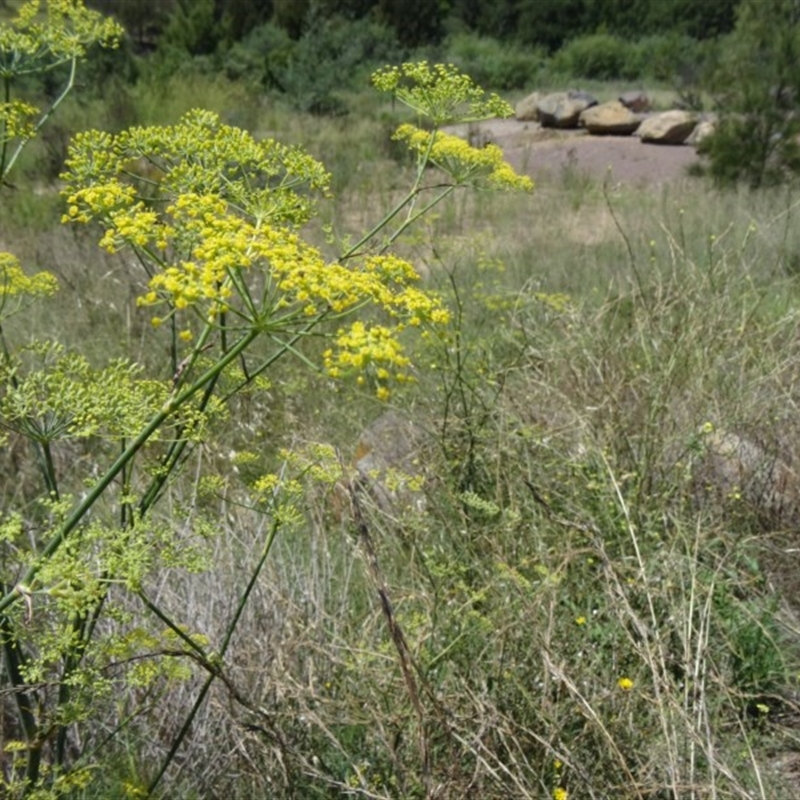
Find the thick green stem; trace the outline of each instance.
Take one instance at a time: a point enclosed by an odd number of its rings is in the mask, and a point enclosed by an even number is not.
[[[261,332],[257,329],[249,331],[218,361],[189,386],[173,396],[136,437],[64,522],[59,530],[42,552],[37,562],[30,567],[17,585],[21,587],[28,587],[38,574],[41,564],[47,561],[61,546],[117,476],[150,438],[165,422],[178,409],[211,382],[253,342]],[[23,596],[23,592],[16,588],[0,599],[0,614]]]
[[[214,680],[218,675],[219,667],[209,662],[207,666],[209,674],[170,749],[159,771],[148,787],[148,797],[153,793],[177,753],[208,693]],[[218,658],[220,662],[224,657],[242,614],[268,556],[275,539],[279,526],[278,520],[274,519],[260,558],[240,599],[235,612],[229,624],[220,649]]]
[[[6,669],[11,685],[15,688],[14,696],[20,721],[28,746],[26,765],[26,779],[29,787],[33,786],[38,779],[41,760],[41,741],[39,741],[39,730],[32,701],[30,692],[25,690],[26,683],[22,675],[22,668],[26,659],[15,640],[14,631],[8,618],[0,615],[0,639],[5,657]]]

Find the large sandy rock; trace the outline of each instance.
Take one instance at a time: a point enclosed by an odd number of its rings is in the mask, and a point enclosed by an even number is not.
[[[691,112],[682,110],[672,110],[653,115],[644,120],[637,130],[636,135],[640,137],[643,142],[663,144],[683,144],[693,131],[698,121],[697,115]]]
[[[564,129],[577,127],[582,112],[598,103],[596,99],[584,92],[572,91],[549,94],[539,100],[538,107],[539,119],[543,127],[560,128]]]
[[[539,116],[538,103],[543,97],[540,92],[534,92],[518,102],[515,108],[515,118],[519,121],[539,121]]]
[[[770,527],[797,523],[800,518],[800,477],[782,458],[755,441],[732,432],[719,430],[703,435],[704,455],[696,475],[698,489],[702,498],[715,500],[718,504],[729,507],[743,505]]]
[[[588,108],[580,115],[580,124],[592,134],[597,135],[631,135],[639,126],[643,118],[634,113],[619,101],[613,101]]]
[[[385,412],[364,429],[359,438],[354,459],[360,485],[366,488],[377,505],[386,512],[409,506],[418,510],[424,509],[424,497],[420,486],[424,472],[423,467],[423,451],[430,442],[430,437],[419,424],[393,410]]]
[[[620,103],[634,113],[640,113],[649,111],[651,106],[648,96],[642,91],[635,90],[625,92],[618,98]]]
[[[715,116],[711,116],[700,120],[686,141],[688,145],[696,147],[705,139],[716,131],[717,125],[717,120]]]

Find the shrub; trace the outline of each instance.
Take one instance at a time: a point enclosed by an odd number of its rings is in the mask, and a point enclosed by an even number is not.
[[[543,51],[468,33],[460,33],[451,36],[447,39],[444,46],[448,61],[453,63],[483,85],[500,90],[522,89],[535,82],[544,62],[544,55]]]
[[[324,18],[319,16],[312,18],[302,37],[296,41],[291,40],[284,30],[270,24],[259,26],[244,40],[229,51],[223,62],[226,73],[233,79],[247,78],[284,95],[295,109],[318,114],[344,114],[348,110],[341,93],[357,85],[363,85],[369,72],[377,66],[397,61],[402,53],[392,29],[367,19],[351,20],[339,17]]]
[[[576,77],[599,80],[632,79],[639,76],[643,69],[643,57],[641,51],[633,44],[619,37],[605,33],[599,33],[573,39],[558,51],[552,59],[552,67],[554,71],[563,73]]]
[[[721,185],[745,181],[753,187],[777,183],[800,174],[800,148],[797,138],[800,132],[800,10],[794,0],[746,0],[739,6],[736,29],[720,49],[720,60],[708,82],[719,107],[721,122],[716,132],[702,143],[700,150],[710,157],[710,173]]]
[[[691,37],[677,33],[648,36],[637,41],[635,46],[643,75],[658,81],[683,84],[698,83],[702,75],[711,45],[709,42],[701,42]]]

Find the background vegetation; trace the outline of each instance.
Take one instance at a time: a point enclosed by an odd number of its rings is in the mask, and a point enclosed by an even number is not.
[[[236,399],[201,435],[166,490],[154,524],[176,563],[146,577],[144,589],[166,614],[191,620],[191,636],[217,650],[275,517],[282,523],[214,682],[184,736],[180,729],[206,682],[209,664],[186,657],[187,644],[165,637],[163,620],[121,603],[104,636],[135,618],[141,637],[136,657],[121,652],[94,688],[125,674],[125,691],[90,693],[93,717],[67,729],[61,745],[43,737],[43,753],[62,745],[73,780],[20,789],[20,796],[127,797],[221,797],[776,798],[795,794],[798,757],[798,460],[798,203],[791,156],[766,159],[771,180],[751,180],[752,149],[730,151],[726,163],[740,166],[727,192],[698,179],[654,189],[610,187],[571,171],[538,185],[533,195],[461,194],[398,242],[452,311],[448,328],[414,345],[415,378],[381,404],[371,387],[337,383],[300,360],[283,362],[269,373],[269,384]],[[618,78],[676,89],[707,66],[715,81],[752,51],[774,53],[754,27],[754,3],[721,3],[482,3],[139,2],[102,4],[125,22],[131,35],[115,53],[94,53],[74,94],[25,151],[2,193],[1,243],[31,272],[48,268],[63,291],[4,323],[3,336],[20,346],[46,338],[76,349],[96,369],[123,355],[170,381],[170,352],[151,338],[149,315],[135,305],[149,277],[134,259],[97,250],[97,232],[56,225],[64,209],[56,189],[73,133],[92,125],[114,132],[134,124],[171,124],[192,107],[204,106],[232,124],[306,148],[332,171],[334,195],[304,234],[322,247],[371,227],[396,200],[415,168],[389,136],[406,117],[398,106],[363,90],[370,66],[421,52],[455,62],[488,85],[508,92],[581,79]],[[346,488],[359,435],[388,410],[413,421],[418,460],[389,477],[390,495]],[[2,452],[2,508],[22,508],[29,531],[61,512],[43,504],[25,438],[10,435]],[[94,439],[56,444],[53,470],[79,496],[108,443]],[[16,753],[6,744],[25,739],[6,659],[0,696],[1,778],[11,783]],[[268,473],[282,476],[281,515],[253,501],[256,482]],[[769,97],[776,72],[765,69],[742,88],[741,99]],[[791,107],[765,129],[768,142],[788,141]],[[25,86],[31,97],[52,98],[56,76]],[[38,682],[29,695],[43,704],[61,688]],[[16,554],[4,526],[3,583]],[[776,60],[782,86],[794,87],[787,60]],[[770,111],[746,104],[733,110],[760,119]],[[28,625],[43,626],[42,596]]]

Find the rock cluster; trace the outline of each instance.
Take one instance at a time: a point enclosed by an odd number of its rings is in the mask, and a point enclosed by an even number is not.
[[[589,93],[578,91],[569,91],[549,94],[532,93],[518,103],[516,109],[516,119],[520,121],[536,121],[546,128],[571,129],[584,128],[590,135],[636,135],[644,143],[667,144],[690,144],[695,146],[714,130],[715,120],[690,111],[674,109],[662,112],[652,112],[649,99],[643,91],[626,91],[616,100],[600,104]]]

